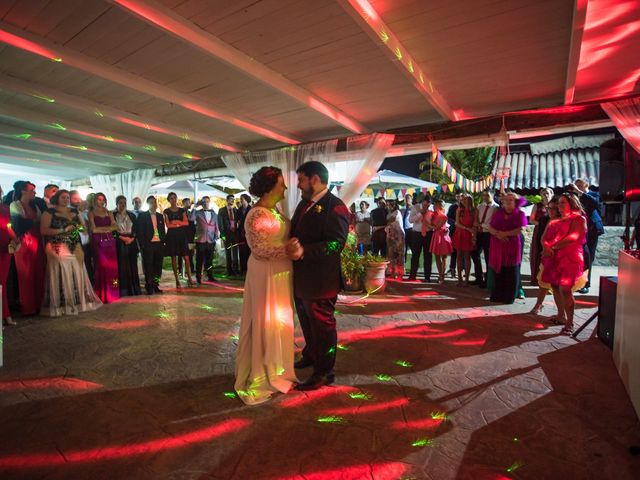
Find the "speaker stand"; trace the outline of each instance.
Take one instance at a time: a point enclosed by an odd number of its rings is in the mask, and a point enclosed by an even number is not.
[[[594,320],[598,317],[599,313],[598,309],[589,319],[587,319],[583,325],[571,335],[573,337],[572,338],[576,339],[579,334]]]

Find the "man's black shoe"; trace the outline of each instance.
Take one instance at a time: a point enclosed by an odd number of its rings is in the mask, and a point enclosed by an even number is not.
[[[301,359],[297,360],[294,364],[294,368],[297,369],[303,369],[313,365],[313,361],[310,359],[303,357]]]
[[[583,294],[588,294],[589,292],[589,288],[587,287],[583,287],[582,289],[578,290],[578,293]]]
[[[333,374],[327,375],[318,375],[314,374],[305,382],[296,386],[295,389],[301,391],[314,390],[318,389],[323,386],[326,386],[334,383],[335,376]]]
[[[153,289],[146,289],[146,294],[149,295],[153,295],[154,292]]]
[[[157,293],[162,294],[163,292],[160,288],[156,286],[155,288],[154,286],[154,292]]]

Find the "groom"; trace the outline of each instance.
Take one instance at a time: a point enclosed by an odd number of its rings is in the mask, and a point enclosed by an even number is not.
[[[340,254],[346,242],[349,226],[349,211],[345,204],[328,190],[328,170],[321,162],[309,161],[297,168],[298,186],[302,194],[302,199],[297,207],[292,220],[291,236],[299,241],[288,244],[288,249],[302,249],[302,255],[299,260],[293,262],[293,276],[295,306],[305,339],[305,346],[302,352],[302,358],[295,363],[295,368],[304,368],[313,365],[313,374],[308,380],[296,387],[299,390],[314,390],[333,383],[337,341],[336,322],[334,311],[338,293],[341,288],[341,259]]]

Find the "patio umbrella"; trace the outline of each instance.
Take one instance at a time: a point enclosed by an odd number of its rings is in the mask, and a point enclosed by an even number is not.
[[[371,188],[375,192],[381,189],[386,189],[433,188],[437,187],[436,183],[426,181],[412,177],[389,170],[382,170],[377,173],[369,184],[367,188]]]
[[[150,190],[151,193],[162,195],[166,195],[170,192],[175,192],[180,197],[189,197],[189,198],[197,196],[199,198],[205,195],[212,197],[225,198],[227,194],[226,193],[203,182],[188,180],[183,180],[179,181],[173,181],[165,182],[152,186]]]

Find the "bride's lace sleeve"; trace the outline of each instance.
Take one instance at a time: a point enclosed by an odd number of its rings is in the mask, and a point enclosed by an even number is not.
[[[252,208],[245,222],[245,231],[247,241],[251,249],[251,253],[257,260],[267,260],[287,258],[284,244],[280,241],[276,240],[282,227],[281,220],[270,213],[269,211],[262,208]]]

